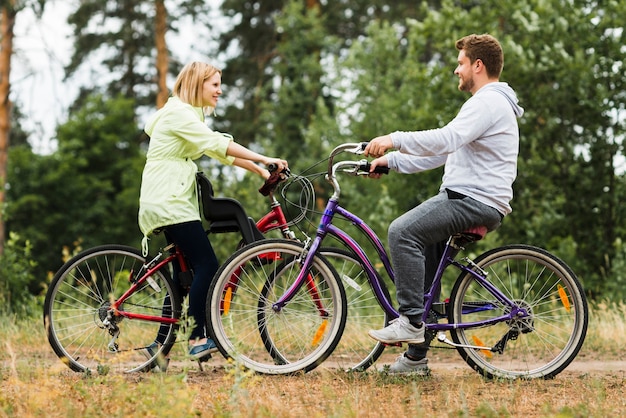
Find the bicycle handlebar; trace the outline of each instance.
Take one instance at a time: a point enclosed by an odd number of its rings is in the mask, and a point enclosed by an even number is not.
[[[362,171],[365,175],[365,173],[370,174],[371,166],[370,162],[365,161],[367,160],[363,160],[359,162],[359,165],[357,169],[357,175],[361,174]],[[389,167],[383,166],[378,166],[374,169],[373,173],[382,174],[389,174],[390,170]]]
[[[268,170],[271,174],[258,191],[264,196],[269,196],[277,187],[281,183],[288,179],[290,175],[290,170],[286,168],[279,172],[277,170],[277,165],[275,164],[268,165]]]
[[[330,154],[329,158],[328,171],[327,175],[330,177],[334,177],[334,172],[337,170],[333,168],[335,156],[343,152],[349,152],[358,155],[362,155],[369,142],[361,142],[359,143],[347,143],[337,146]],[[350,172],[356,175],[366,175],[371,173],[369,172],[371,165],[367,160],[360,160],[357,166],[353,165],[357,162],[352,162],[353,164],[347,164],[352,166],[353,170],[352,171],[344,170],[344,172]],[[389,167],[379,166],[375,168],[374,173],[385,174],[389,174]]]
[[[334,164],[334,157],[343,152],[349,152],[358,155],[363,154],[369,142],[361,142],[359,143],[346,143],[338,146],[330,153],[326,180],[332,184],[334,191],[333,195],[330,199],[339,199],[341,191],[339,183],[336,178],[335,173],[339,171],[357,176],[360,175],[370,175],[371,163],[366,160],[354,161],[341,161]],[[373,173],[388,174],[390,170],[389,167],[381,166],[377,166]]]

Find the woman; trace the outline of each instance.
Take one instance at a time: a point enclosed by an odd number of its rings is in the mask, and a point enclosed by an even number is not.
[[[195,321],[189,340],[189,355],[196,359],[206,359],[216,348],[214,342],[207,337],[205,327],[205,304],[210,282],[219,267],[217,259],[202,225],[197,197],[195,177],[198,169],[193,161],[204,155],[214,158],[225,164],[239,166],[268,179],[270,174],[266,169],[256,164],[276,164],[279,170],[288,167],[287,161],[276,158],[270,158],[252,151],[236,143],[230,135],[213,131],[204,123],[204,114],[213,112],[221,94],[221,71],[209,64],[194,61],[183,68],[176,79],[172,94],[167,103],[146,122],[145,131],[151,139],[142,178],[139,213],[139,226],[144,235],[142,246],[145,256],[148,251],[148,235],[163,230],[168,243],[175,243],[185,255],[194,273],[189,293],[189,314]],[[160,342],[158,337],[156,342],[147,348],[151,356]]]

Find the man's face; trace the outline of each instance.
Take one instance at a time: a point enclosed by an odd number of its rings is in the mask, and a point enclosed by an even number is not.
[[[459,78],[458,90],[463,91],[472,92],[474,88],[475,84],[473,76],[474,75],[473,68],[470,62],[470,60],[465,54],[464,50],[460,50],[458,56],[458,64],[454,72]]]

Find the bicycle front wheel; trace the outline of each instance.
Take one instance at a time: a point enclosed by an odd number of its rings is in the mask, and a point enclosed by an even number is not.
[[[145,259],[136,248],[118,245],[103,245],[83,251],[64,264],[54,277],[47,292],[44,304],[44,323],[49,341],[55,353],[75,372],[105,373],[110,370],[128,372],[149,370],[157,357],[168,353],[175,339],[176,324],[162,325],[158,322],[139,319],[130,319],[118,314],[109,315],[112,302],[121,297],[131,286],[130,281],[145,263]],[[182,310],[178,288],[173,285],[168,272],[160,270],[152,274],[152,284],[146,282],[135,290],[119,308],[119,312],[178,319]],[[160,331],[163,344],[151,353],[145,349],[156,340]]]
[[[515,303],[516,307],[527,312],[527,316],[501,321],[486,327],[466,329],[452,329],[451,335],[461,356],[473,369],[490,378],[552,378],[566,368],[578,353],[585,339],[588,321],[588,308],[582,287],[575,275],[563,261],[543,249],[525,245],[512,245],[490,250],[475,260],[476,265],[488,274],[489,281]],[[457,324],[478,321],[487,321],[510,313],[512,308],[497,300],[468,273],[462,273],[457,280],[450,295],[449,322]]]
[[[296,289],[293,297],[280,309],[273,305],[294,283],[300,272],[304,246],[296,241],[279,239],[258,241],[236,252],[219,269],[212,284],[207,301],[207,323],[211,324],[209,331],[222,354],[249,369],[266,374],[290,374],[314,369],[328,357],[339,342],[345,324],[347,308],[344,289],[333,268],[324,258],[315,256],[310,272],[302,285]]]
[[[322,247],[320,252],[337,272],[344,286],[348,308],[346,324],[340,342],[325,363],[349,371],[364,371],[378,359],[384,350],[385,345],[373,339],[366,333],[370,330],[384,328],[388,323],[388,316],[381,306],[369,282],[369,278],[360,261],[352,252],[340,248]],[[389,301],[389,295],[386,287],[381,287]]]

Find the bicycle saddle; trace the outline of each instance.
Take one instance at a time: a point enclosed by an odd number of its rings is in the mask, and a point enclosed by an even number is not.
[[[204,217],[210,224],[208,233],[240,232],[242,236],[244,243],[248,244],[265,238],[257,227],[253,219],[247,215],[243,207],[237,200],[230,198],[215,198],[213,188],[211,183],[207,176],[202,172],[198,172],[196,176],[198,191],[198,196],[202,206],[202,212]]]

